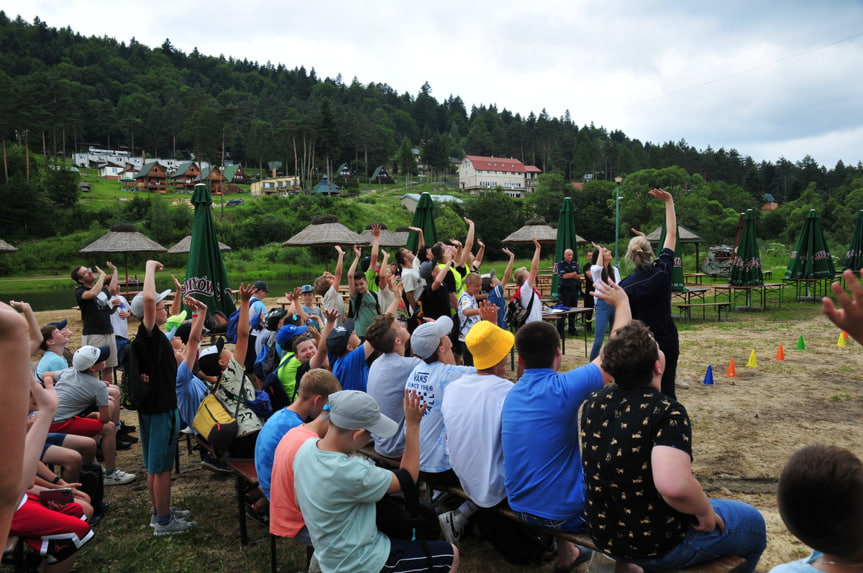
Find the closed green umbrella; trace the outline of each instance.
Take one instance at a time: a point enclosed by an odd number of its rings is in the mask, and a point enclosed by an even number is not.
[[[763,285],[763,277],[759,251],[757,243],[757,231],[755,213],[749,208],[743,218],[743,224],[739,242],[735,256],[732,260],[729,279],[729,284],[740,286],[756,286]]]
[[[808,214],[785,273],[785,279],[834,278],[835,270],[831,256],[824,237],[819,218],[816,212],[813,208]]]
[[[565,197],[559,216],[556,238],[555,259],[555,263],[564,260],[564,253],[566,249],[571,249],[574,254],[574,260],[577,261],[577,237],[575,223],[575,211],[574,206],[570,197]],[[552,277],[552,287],[551,298],[558,298],[558,286],[559,276],[556,271]]]
[[[421,195],[414,213],[411,226],[417,227],[423,230],[424,239],[425,245],[430,246],[437,242],[437,237],[434,219],[434,205],[429,193],[425,192]],[[405,248],[415,253],[417,252],[419,238],[417,233],[411,231]]]
[[[863,209],[858,214],[856,226],[853,237],[844,261],[843,270],[850,269],[856,272],[863,268]]]
[[[236,309],[216,234],[211,210],[212,198],[205,184],[197,184],[194,190],[191,201],[195,209],[192,230],[192,236],[186,273],[186,278],[183,288],[183,295],[191,296],[206,304],[210,312],[221,311],[228,317]]]
[[[680,232],[678,227],[676,230],[676,235],[674,265],[671,276],[672,282],[672,292],[681,292],[686,290],[684,282],[684,276],[682,262],[682,254],[680,244]],[[662,231],[660,235],[657,252],[664,246],[667,232],[666,223],[663,217]]]

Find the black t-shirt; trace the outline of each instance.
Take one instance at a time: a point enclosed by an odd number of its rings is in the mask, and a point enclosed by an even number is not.
[[[448,288],[446,286],[446,279],[437,289],[433,291],[430,283],[425,288],[421,299],[423,311],[424,318],[436,319],[442,316],[451,316],[450,310],[451,308]]]
[[[582,457],[585,485],[585,509],[589,532],[600,550],[608,554],[627,559],[656,559],[681,543],[693,518],[674,509],[665,502],[654,485],[652,470],[652,451],[655,446],[666,446],[678,449],[691,457],[691,429],[687,412],[683,406],[653,388],[624,389],[612,384],[592,394],[585,400],[581,416]]]
[[[107,287],[104,287],[98,296],[91,299],[85,299],[81,296],[90,289],[80,285],[75,291],[75,295],[77,303],[80,309],[83,324],[82,329],[82,335],[107,334],[113,334],[113,328],[110,320],[110,316],[112,308],[110,304],[110,297]]]
[[[142,322],[139,327],[137,335],[130,348],[137,353],[140,372],[149,376],[150,390],[138,410],[144,414],[157,414],[177,409],[176,385],[177,369],[177,363],[171,344],[165,335],[159,328],[154,326],[153,331],[147,331]]]

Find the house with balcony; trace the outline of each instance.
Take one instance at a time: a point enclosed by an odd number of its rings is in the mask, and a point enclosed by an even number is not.
[[[492,190],[500,187],[507,195],[517,198],[521,198],[535,190],[541,170],[534,166],[525,166],[520,160],[513,158],[492,157],[466,155],[458,167],[459,185],[461,189],[475,194],[483,190]]]
[[[157,161],[153,161],[143,165],[142,169],[135,175],[135,186],[138,191],[148,191],[162,193],[167,193],[167,173],[166,168]]]
[[[200,176],[201,170],[195,161],[187,161],[179,165],[170,177],[172,181],[175,192],[193,192],[196,179]]]

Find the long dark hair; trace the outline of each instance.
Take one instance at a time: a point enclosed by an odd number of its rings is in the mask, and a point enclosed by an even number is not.
[[[613,283],[614,281],[612,277],[614,276],[613,271],[613,266],[610,260],[603,266],[601,276],[602,280],[607,283]],[[599,249],[594,249],[591,254],[591,261],[592,265],[596,265],[599,255]]]

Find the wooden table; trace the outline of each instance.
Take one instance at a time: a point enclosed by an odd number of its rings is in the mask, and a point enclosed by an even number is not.
[[[703,302],[708,288],[695,288],[693,289],[687,288],[682,291],[672,291],[672,303],[676,298],[686,304],[692,304],[693,300],[699,300]]]
[[[566,331],[565,329],[566,317],[576,315],[576,325],[583,330],[585,346],[585,356],[588,356],[587,347],[587,330],[585,322],[585,315],[594,310],[592,307],[572,307],[567,311],[550,310],[544,310],[542,316],[543,320],[555,323],[561,340],[561,350],[564,355],[566,351]]]
[[[765,310],[769,294],[777,294],[777,304],[780,309],[784,291],[784,283],[763,283],[765,284],[752,286],[732,285],[714,285],[714,301],[718,302],[720,296],[727,296],[727,302],[733,305],[736,298],[739,293],[744,293],[746,305],[739,309],[752,310]],[[753,307],[752,304],[753,293],[757,296],[760,302],[760,307]]]
[[[793,284],[795,291],[795,298],[797,302],[820,302],[824,296],[829,294],[830,285],[834,279],[832,278],[813,278],[783,279],[783,284]]]
[[[684,273],[684,277],[685,281],[693,283],[697,285],[701,285],[703,283],[703,279],[708,276],[706,273],[699,273]],[[685,279],[693,279],[691,282]]]

